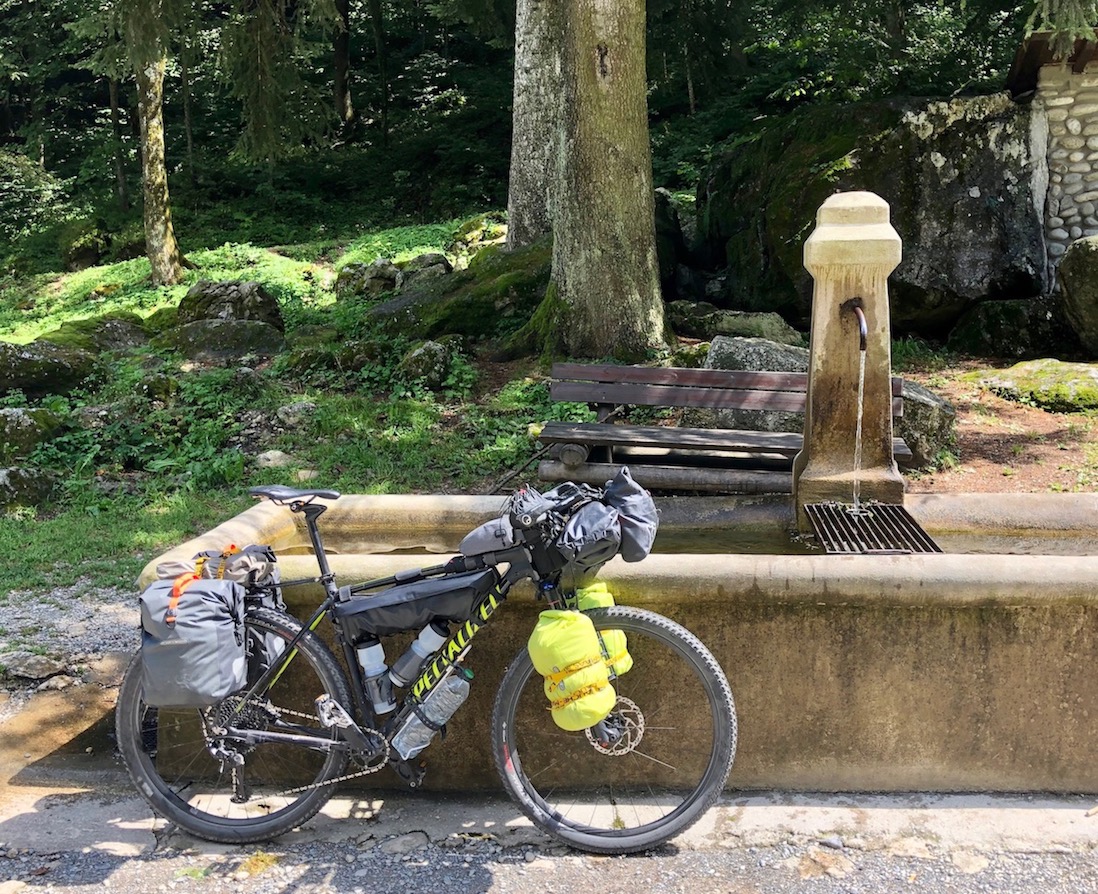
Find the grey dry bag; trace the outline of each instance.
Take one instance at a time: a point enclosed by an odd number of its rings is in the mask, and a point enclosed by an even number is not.
[[[145,703],[160,707],[207,707],[245,686],[247,666],[244,642],[244,591],[242,585],[230,580],[210,580],[189,572],[174,579],[153,582],[140,596],[142,635],[141,656]]]

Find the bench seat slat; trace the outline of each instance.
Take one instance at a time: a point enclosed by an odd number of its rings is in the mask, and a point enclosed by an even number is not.
[[[803,446],[803,436],[798,433],[770,432],[724,429],[702,429],[650,426],[622,426],[594,423],[548,422],[538,438],[543,444],[574,443],[596,446],[710,450],[752,453],[770,453],[793,457]],[[894,438],[893,445],[894,456],[901,461],[911,459],[911,450],[901,438]]]
[[[552,366],[551,377],[554,381],[615,384],[622,383],[692,386],[702,388],[795,391],[804,392],[807,388],[807,372],[750,371],[682,368],[623,366],[605,364],[599,365],[557,363]],[[892,394],[897,397],[902,394],[903,379],[895,376],[891,378]]]
[[[806,404],[805,392],[719,389],[637,384],[585,383],[566,382],[553,382],[550,392],[553,400],[600,404],[721,409],[737,409],[804,413]],[[902,397],[892,401],[893,416],[902,414]]]

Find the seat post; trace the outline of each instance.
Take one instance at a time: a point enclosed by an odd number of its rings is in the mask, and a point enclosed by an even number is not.
[[[327,590],[332,579],[332,574],[323,545],[318,526],[318,518],[329,508],[322,504],[310,503],[301,506],[300,510],[304,515],[307,529],[321,575],[321,579]]]

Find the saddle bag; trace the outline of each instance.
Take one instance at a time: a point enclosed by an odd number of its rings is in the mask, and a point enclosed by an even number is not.
[[[247,666],[244,632],[244,588],[231,580],[204,580],[192,572],[173,579],[153,582],[139,597],[142,632],[141,656],[145,703],[162,707],[207,707],[245,686]]]
[[[608,666],[604,660],[600,641],[590,618],[576,611],[566,610],[548,610],[542,612],[528,642],[528,651],[535,670],[544,677],[544,691],[550,703],[552,719],[558,727],[568,731],[579,731],[595,725],[610,713],[617,701],[616,691],[609,681]]]

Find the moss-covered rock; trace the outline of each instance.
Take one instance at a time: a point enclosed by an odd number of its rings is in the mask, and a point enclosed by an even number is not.
[[[9,465],[16,460],[27,458],[37,446],[49,440],[57,434],[61,426],[61,421],[55,414],[45,409],[3,408],[0,412],[0,464]]]
[[[551,242],[545,240],[526,248],[507,253],[501,246],[489,246],[472,259],[467,269],[450,275],[417,282],[408,292],[368,310],[367,316],[391,333],[421,338],[453,333],[479,338],[507,335],[517,330],[527,322],[543,296],[550,277],[552,252]]]
[[[398,373],[401,379],[409,383],[417,383],[431,390],[438,390],[442,388],[451,371],[455,353],[453,347],[429,340],[409,351],[401,360],[398,367]]]
[[[836,191],[870,190],[890,203],[892,223],[903,240],[903,260],[891,278],[892,321],[899,329],[942,335],[970,305],[980,300],[1033,297],[1044,292],[1045,258],[1035,172],[1045,161],[1030,151],[1030,108],[1013,104],[1005,94],[927,103],[878,102],[839,107],[810,107],[769,127],[752,140],[734,142],[716,156],[699,191],[702,230],[713,264],[727,267],[728,284],[723,303],[740,310],[776,310],[792,321],[808,319],[812,283],[802,265],[802,250],[822,200]]]
[[[273,326],[256,320],[199,320],[165,331],[154,339],[153,346],[177,351],[184,356],[194,359],[222,361],[237,359],[251,355],[267,357],[280,353],[285,348],[285,340],[281,332]]]
[[[706,302],[681,300],[669,303],[666,307],[667,319],[676,334],[698,338],[711,339],[717,336],[735,336],[751,338],[765,338],[772,342],[801,346],[805,339],[778,314],[723,310]]]
[[[912,451],[912,466],[918,468],[932,466],[944,450],[954,446],[956,412],[951,403],[928,389],[910,380],[905,380],[902,393],[903,415],[894,421],[894,433],[905,441]]]
[[[180,325],[178,307],[165,307],[157,310],[148,316],[144,321],[145,328],[152,335],[158,334],[170,329],[174,328]]]
[[[37,398],[52,394],[64,394],[83,383],[94,369],[95,355],[81,349],[44,342],[37,342],[27,345],[17,345],[0,341],[0,392],[16,389],[22,390],[28,397]]]
[[[56,478],[48,472],[38,469],[14,467],[12,468],[0,468],[0,509],[4,510],[22,506],[35,506],[47,502],[56,487]]]
[[[1059,276],[1062,285],[1064,311],[1077,336],[1086,349],[1089,357],[1098,357],[1098,237],[1089,237],[1076,240],[1069,246],[1060,263]]]
[[[978,356],[1030,359],[1054,355],[1059,356],[1078,351],[1078,341],[1059,306],[1048,300],[1019,299],[1015,300],[982,302],[963,315],[948,335],[947,346],[951,351]]]
[[[215,282],[202,280],[191,287],[179,305],[179,322],[184,325],[201,320],[244,321],[257,321],[267,324],[282,333],[285,328],[278,301],[256,282],[221,281]]]
[[[1050,359],[1041,359],[1018,363],[1006,370],[974,373],[969,376],[981,384],[1008,399],[1031,403],[1046,409],[1059,412],[1075,412],[1098,409],[1098,364],[1074,363]]]
[[[57,329],[43,335],[37,340],[90,352],[95,354],[111,351],[123,351],[148,343],[149,332],[142,318],[135,314],[126,312],[115,312],[98,317],[66,322]]]

